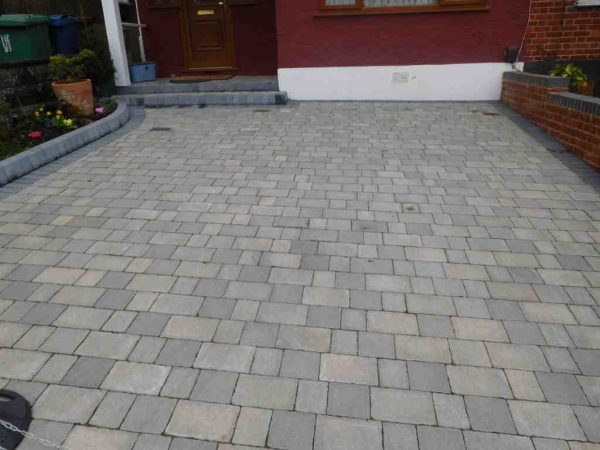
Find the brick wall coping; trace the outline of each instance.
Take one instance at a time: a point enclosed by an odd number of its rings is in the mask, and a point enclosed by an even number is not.
[[[129,108],[125,102],[118,100],[118,106],[111,114],[95,122],[19,153],[0,162],[0,186],[1,186],[71,152],[120,128],[129,120],[130,114]]]
[[[594,115],[600,116],[600,98],[581,95],[573,93],[550,93],[548,99],[549,103],[559,106],[575,110]]]
[[[510,71],[503,74],[504,79],[517,82],[550,88],[569,88],[569,79],[559,77],[529,73],[517,71]]]

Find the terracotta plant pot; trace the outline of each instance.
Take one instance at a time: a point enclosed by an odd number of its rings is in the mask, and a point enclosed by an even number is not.
[[[94,110],[94,102],[93,97],[92,84],[90,79],[84,79],[86,80],[75,82],[52,82],[52,88],[54,93],[59,101],[63,101],[68,104],[68,110],[71,115],[82,115],[86,116],[92,114]]]
[[[594,88],[594,83],[592,82],[587,82],[583,83],[583,82],[577,84],[577,93],[583,95],[593,96]]]

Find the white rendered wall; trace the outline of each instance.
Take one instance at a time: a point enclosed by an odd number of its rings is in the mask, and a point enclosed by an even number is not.
[[[496,100],[500,99],[503,72],[512,70],[512,65],[508,63],[477,63],[469,64],[394,66],[337,67],[319,68],[287,68],[278,70],[279,85],[281,90],[287,92],[290,99],[297,100],[394,100],[417,101],[453,101]]]

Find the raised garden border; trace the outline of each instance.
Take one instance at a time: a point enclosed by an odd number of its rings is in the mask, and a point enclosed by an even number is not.
[[[572,152],[598,170],[600,170],[600,100],[593,97],[569,93],[569,80],[550,76],[512,71],[503,74],[502,102],[522,115],[554,138]]]
[[[110,115],[83,127],[31,148],[0,162],[0,187],[33,171],[94,141],[122,127],[129,121],[130,111],[126,102],[117,99],[117,107]]]

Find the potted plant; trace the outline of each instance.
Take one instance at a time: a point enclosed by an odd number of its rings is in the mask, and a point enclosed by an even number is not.
[[[550,75],[570,79],[570,86],[571,90],[583,95],[592,95],[594,86],[588,80],[586,73],[580,68],[572,64],[558,64],[550,71]]]
[[[88,77],[87,68],[96,57],[93,51],[85,49],[78,54],[73,56],[55,55],[50,58],[49,69],[49,79],[52,81],[51,86],[58,100],[67,103],[69,111],[72,115],[91,115],[94,110],[94,103],[92,86],[92,82]]]

